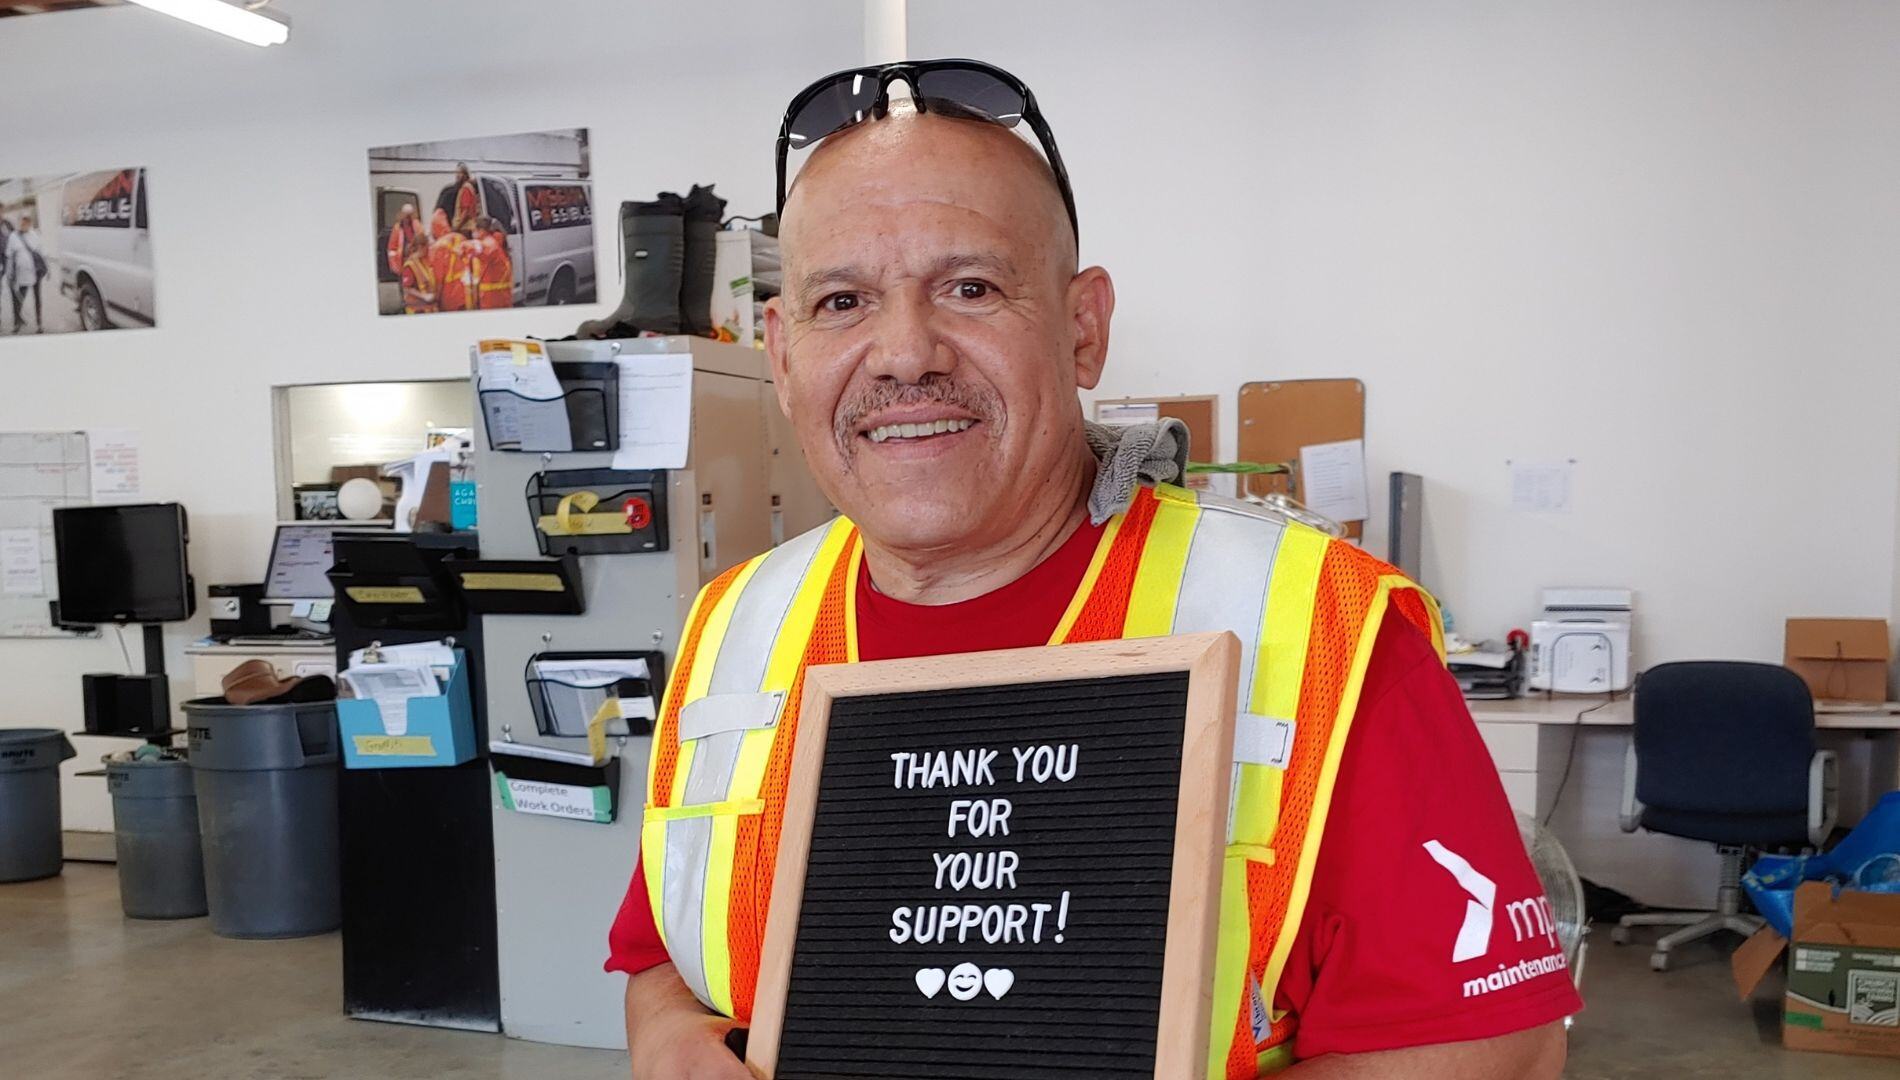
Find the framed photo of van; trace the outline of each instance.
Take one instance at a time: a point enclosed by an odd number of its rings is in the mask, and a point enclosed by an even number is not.
[[[419,314],[593,302],[596,294],[596,262],[588,130],[578,128],[385,146],[368,151],[378,309],[384,315]]]
[[[0,180],[0,337],[155,326],[154,280],[146,170],[138,166]]]

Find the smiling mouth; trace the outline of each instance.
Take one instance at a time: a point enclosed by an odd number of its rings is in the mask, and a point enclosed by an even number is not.
[[[888,424],[873,428],[863,434],[875,444],[893,440],[916,440],[963,432],[978,423],[971,419],[939,419],[934,421]]]

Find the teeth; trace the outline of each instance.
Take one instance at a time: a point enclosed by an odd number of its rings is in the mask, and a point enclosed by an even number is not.
[[[894,438],[917,438],[964,431],[973,426],[975,421],[968,419],[940,419],[930,422],[893,424],[881,426],[870,431],[867,436],[876,444]]]

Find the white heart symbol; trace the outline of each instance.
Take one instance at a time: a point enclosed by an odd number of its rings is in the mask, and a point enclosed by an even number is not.
[[[934,998],[944,985],[946,980],[946,973],[941,968],[928,968],[917,971],[915,978],[916,985],[926,998]]]
[[[1013,986],[1015,979],[1013,972],[1008,969],[990,969],[984,973],[984,986],[994,999],[1001,1000]]]

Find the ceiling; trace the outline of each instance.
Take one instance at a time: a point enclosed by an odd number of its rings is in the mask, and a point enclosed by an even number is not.
[[[0,0],[0,18],[95,7],[116,6],[123,0]]]

